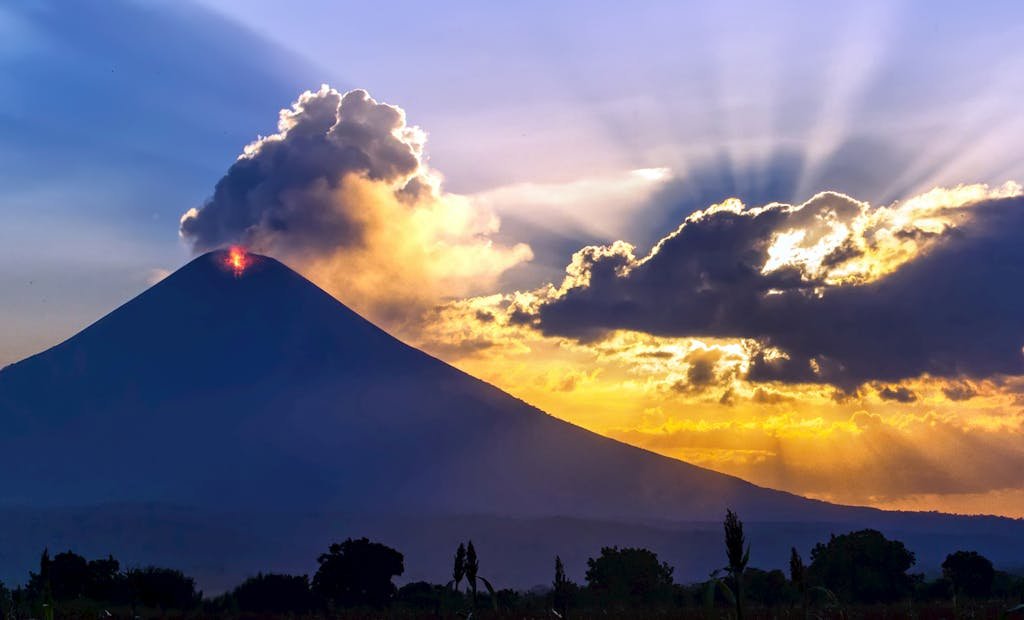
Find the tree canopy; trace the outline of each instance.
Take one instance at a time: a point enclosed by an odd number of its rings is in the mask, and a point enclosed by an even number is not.
[[[404,556],[398,551],[380,543],[370,541],[366,538],[354,539],[349,538],[342,543],[331,544],[327,553],[320,555],[318,559],[319,567],[312,581],[313,592],[340,607],[383,607],[393,599],[397,591],[392,581],[393,577],[401,575],[404,571]]]
[[[165,609],[189,609],[198,605],[202,598],[202,593],[196,590],[195,580],[178,570],[153,566],[129,570],[126,576],[134,601],[144,606]]]
[[[88,561],[84,557],[69,550],[57,554],[51,558],[48,551],[44,551],[40,561],[40,569],[38,573],[31,573],[27,589],[42,596],[48,596],[57,601],[65,601],[81,598],[96,600],[107,600],[120,594],[117,590],[120,584],[119,562],[112,557]]]
[[[988,596],[991,592],[995,576],[995,571],[992,563],[988,559],[973,551],[958,551],[947,556],[942,564],[943,576],[952,583],[954,590],[957,594],[973,598]]]
[[[614,602],[625,606],[646,607],[661,603],[671,598],[673,581],[673,568],[666,563],[659,561],[655,553],[647,549],[633,548],[603,547],[599,558],[588,558],[585,577],[588,585],[600,599],[607,603]]]
[[[907,574],[916,558],[903,544],[870,529],[835,536],[815,546],[807,566],[794,547],[789,554],[789,579],[779,568],[763,569],[748,566],[748,547],[738,517],[726,521],[727,558],[735,578],[722,576],[722,568],[714,569],[707,581],[675,585],[672,568],[648,548],[603,547],[599,556],[587,559],[586,586],[574,584],[560,556],[554,556],[554,578],[550,585],[524,590],[497,589],[479,573],[480,562],[473,544],[461,544],[454,571],[469,584],[460,592],[451,580],[445,584],[416,581],[396,590],[392,580],[404,572],[404,556],[390,547],[362,538],[331,545],[319,558],[316,576],[258,573],[226,593],[204,599],[194,580],[178,570],[156,567],[125,569],[112,557],[89,560],[71,551],[41,554],[38,572],[31,572],[27,583],[7,591],[0,583],[0,617],[101,617],[108,612],[119,617],[138,612],[137,616],[240,617],[399,617],[475,615],[478,608],[492,608],[501,617],[538,617],[551,615],[668,617],[685,607],[702,608],[704,617],[717,616],[734,606],[733,619],[746,610],[736,604],[744,592],[753,618],[774,615],[793,617],[793,607],[799,604],[801,616],[829,615],[838,601],[852,615],[873,614],[876,605],[892,605],[877,611],[899,617],[907,610],[922,611],[921,616],[968,613],[986,617],[1012,609],[1024,599],[1024,575],[995,570],[990,561],[974,551],[957,551],[946,557],[941,578]],[[481,581],[487,590],[474,593],[474,581]]]
[[[837,536],[833,535],[827,543],[818,543],[812,550],[808,575],[816,584],[823,585],[843,600],[867,603],[884,603],[898,600],[910,594],[913,587],[913,580],[906,572],[915,564],[915,555],[900,541],[889,540],[877,530],[866,529]]]
[[[305,613],[315,608],[316,602],[310,588],[308,577],[304,575],[298,576],[274,573],[261,573],[244,581],[231,593],[241,612],[266,614],[273,613],[282,614],[288,612]]]

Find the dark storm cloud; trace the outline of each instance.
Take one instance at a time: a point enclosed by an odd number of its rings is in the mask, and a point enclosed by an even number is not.
[[[909,389],[903,386],[883,386],[878,391],[878,395],[882,400],[893,401],[901,403],[908,403],[915,402],[918,398],[916,393]]]
[[[955,401],[966,401],[976,396],[978,392],[974,386],[968,382],[964,381],[959,381],[948,385],[942,390],[945,396],[949,399]]]
[[[768,271],[769,249],[777,233],[799,229],[806,233],[797,246],[811,246],[828,234],[828,222],[848,222],[867,213],[864,206],[842,195],[824,193],[800,208],[775,205],[760,209],[721,209],[695,217],[665,239],[647,259],[636,260],[629,245],[580,251],[568,273],[584,275],[538,306],[533,321],[544,333],[586,341],[600,338],[611,329],[628,329],[664,336],[745,337],[785,352],[787,358],[762,353],[754,358],[750,379],[832,383],[847,389],[872,380],[892,382],[926,373],[941,377],[977,378],[999,373],[1024,374],[1024,244],[1019,240],[1024,227],[1024,197],[990,198],[962,208],[971,215],[937,231],[900,222],[879,234],[878,225],[859,236],[863,243],[838,242],[817,266],[785,261]],[[920,244],[914,255],[884,277],[837,285],[824,277],[830,268],[876,250],[886,237]],[[947,215],[954,211],[939,206],[930,215]]]
[[[270,246],[287,252],[322,253],[343,245],[359,244],[362,240],[362,203],[347,199],[338,189],[348,174],[397,185],[396,192],[413,200],[428,188],[416,175],[420,166],[421,147],[416,130],[406,127],[403,110],[374,101],[365,91],[355,90],[344,94],[324,86],[320,91],[304,93],[290,110],[282,111],[278,133],[251,144],[217,184],[212,197],[198,210],[192,209],[182,217],[180,232],[200,252],[238,242],[262,251]]]
[[[702,391],[715,383],[714,360],[706,358],[698,358],[692,362],[686,372],[686,379],[675,382],[672,386],[672,389],[681,393],[689,393]]]
[[[714,365],[717,360],[715,357],[706,356],[708,357],[699,357],[693,360],[687,372],[687,378],[690,384],[697,386],[705,386],[711,384],[715,379]]]

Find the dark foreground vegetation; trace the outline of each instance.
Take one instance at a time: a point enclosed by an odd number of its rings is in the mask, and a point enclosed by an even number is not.
[[[266,618],[616,618],[911,618],[1024,618],[1024,576],[995,570],[991,562],[973,551],[953,551],[942,565],[942,575],[932,579],[911,572],[916,559],[901,541],[889,540],[876,530],[863,530],[835,536],[815,546],[806,562],[793,548],[787,572],[750,567],[751,551],[738,516],[728,510],[724,524],[725,563],[701,583],[679,584],[673,581],[673,569],[648,549],[606,547],[587,562],[584,584],[571,582],[560,558],[554,557],[552,585],[523,592],[497,588],[487,577],[471,540],[455,550],[451,579],[446,585],[415,581],[396,588],[393,580],[404,572],[404,556],[397,550],[362,537],[334,544],[318,558],[315,575],[256,574],[226,594],[205,598],[191,578],[174,569],[152,567],[123,569],[114,557],[89,560],[70,551],[42,554],[38,572],[30,572],[27,583],[10,591],[0,583],[0,612],[4,618],[213,617]]]

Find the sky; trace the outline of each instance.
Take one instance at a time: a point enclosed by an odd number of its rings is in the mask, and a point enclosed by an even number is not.
[[[0,5],[0,364],[7,364],[60,342],[205,250],[237,243],[277,257],[395,335],[568,421],[636,445],[769,486],[834,501],[883,507],[1024,516],[1024,243],[1024,155],[1018,145],[1024,134],[1024,18],[1018,3],[871,2],[836,5],[806,2],[758,3],[349,3],[246,0],[34,2]]]

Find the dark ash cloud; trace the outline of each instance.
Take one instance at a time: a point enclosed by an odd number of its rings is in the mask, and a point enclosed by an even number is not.
[[[406,126],[403,110],[374,100],[363,90],[354,90],[343,94],[324,85],[318,92],[305,92],[290,109],[281,111],[279,133],[251,144],[217,184],[212,197],[199,209],[191,209],[181,219],[180,232],[197,253],[231,244],[242,244],[260,251],[326,253],[342,245],[357,245],[363,241],[362,202],[346,198],[339,188],[349,174],[394,185],[394,191],[412,196],[430,189],[419,176],[422,139],[419,130]]]
[[[1024,199],[1013,191],[953,204],[919,202],[911,214],[922,220],[944,220],[944,226],[916,225],[915,220],[893,216],[893,209],[879,211],[839,194],[823,193],[802,206],[772,205],[758,209],[719,208],[698,214],[662,241],[648,257],[637,260],[628,244],[586,249],[576,254],[560,294],[550,296],[534,310],[531,323],[548,335],[569,337],[584,341],[598,340],[611,330],[625,329],[672,337],[740,337],[758,340],[763,347],[781,350],[785,356],[762,353],[755,357],[749,379],[828,383],[850,390],[868,381],[894,382],[927,373],[937,377],[968,378],[1024,373],[1024,246],[1019,237],[1024,228]],[[886,274],[836,283],[835,275],[851,265],[864,265],[874,260],[898,261]],[[772,262],[771,249],[780,234],[799,230],[788,260]],[[808,258],[799,253],[817,249],[824,255]],[[847,230],[847,238],[831,239],[836,230]],[[897,257],[909,247],[910,256]]]

